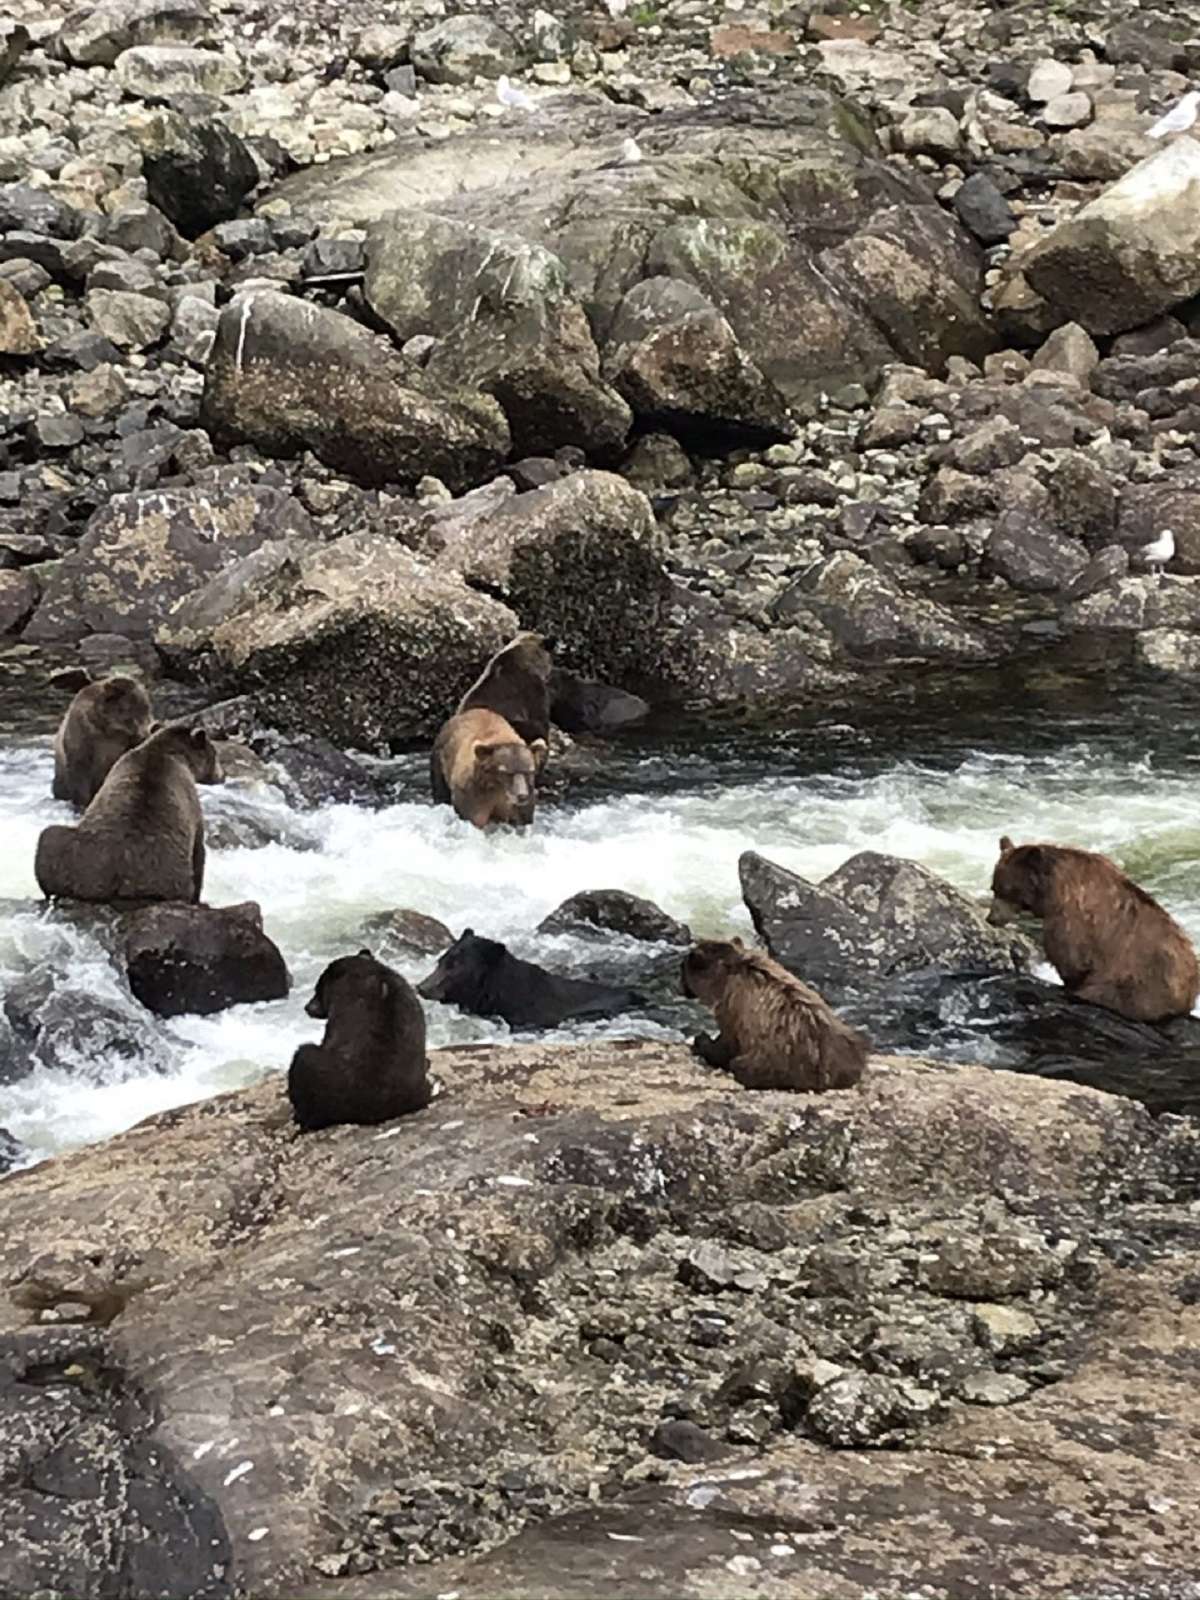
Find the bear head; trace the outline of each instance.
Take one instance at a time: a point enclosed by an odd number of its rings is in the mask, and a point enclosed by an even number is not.
[[[312,996],[305,1008],[307,1016],[321,1020],[328,1019],[334,1005],[356,1000],[376,1002],[389,997],[388,969],[375,959],[369,950],[363,948],[357,955],[339,958],[327,966],[319,977]]]
[[[684,958],[681,970],[681,988],[684,995],[698,1000],[711,1007],[721,999],[730,976],[741,966],[747,951],[740,937],[730,941],[708,940],[698,941]]]
[[[1053,846],[1033,844],[1016,847],[1007,835],[1000,839],[1000,855],[992,875],[992,901],[987,921],[994,926],[1003,926],[1025,913],[1038,918],[1044,916],[1046,899],[1053,871]]]
[[[535,785],[546,756],[547,747],[544,740],[538,739],[529,746],[522,740],[499,742],[476,742],[473,753],[475,778],[481,789],[489,793],[501,792],[511,816],[531,821],[535,802]]]
[[[138,742],[149,736],[153,729],[153,715],[149,696],[140,682],[128,676],[115,675],[92,685],[92,706],[107,729],[122,731]]]
[[[492,979],[502,966],[508,955],[506,945],[477,935],[468,927],[443,954],[434,969],[415,987],[422,998],[463,1006],[466,1010],[483,1003]]]

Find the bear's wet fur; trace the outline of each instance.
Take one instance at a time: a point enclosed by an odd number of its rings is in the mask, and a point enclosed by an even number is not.
[[[145,740],[152,733],[154,719],[150,699],[142,684],[130,676],[114,675],[86,685],[75,694],[57,730],[54,743],[55,762],[52,792],[55,799],[68,801],[81,811],[91,803],[119,758]]]
[[[536,633],[522,632],[492,657],[475,683],[464,694],[457,707],[457,714],[479,709],[493,712],[507,721],[527,744],[548,740],[550,728],[550,689],[552,662],[545,638]]]
[[[638,992],[583,979],[562,977],[512,955],[503,943],[478,936],[469,927],[442,956],[433,971],[416,986],[422,998],[453,1004],[480,1016],[499,1017],[514,1028],[537,1029],[554,1027],[567,1020],[612,1016],[644,1004]]]
[[[1200,964],[1187,934],[1159,904],[1103,855],[1077,848],[1043,843],[1015,846],[1007,836],[1000,840],[1000,855],[992,877],[993,906],[988,920],[999,925],[1024,912],[1042,921],[1044,951],[1070,995],[1135,1021],[1156,1023],[1191,1012],[1200,994]]]
[[[50,826],[39,835],[34,872],[43,895],[94,902],[200,901],[205,863],[204,828],[196,782],[219,782],[220,770],[216,750],[204,729],[174,725],[162,728],[119,758],[76,826]]]
[[[532,822],[536,808],[536,784],[547,750],[542,739],[528,745],[502,716],[490,711],[478,709],[456,714],[440,730],[431,753],[431,773],[434,798],[452,804],[458,816],[481,828],[493,823],[524,826]]]
[[[365,949],[354,956],[337,959],[322,972],[306,1011],[309,1016],[327,1020],[322,1043],[300,1045],[291,1060],[287,1087],[296,1122],[304,1132],[345,1123],[374,1125],[426,1107],[432,1098],[426,1052],[426,1024],[421,1004],[408,982]]]
[[[720,1035],[697,1035],[692,1047],[708,1064],[726,1071],[747,1088],[817,1092],[851,1087],[861,1079],[869,1053],[866,1039],[837,1016],[821,996],[763,952],[750,950],[738,939],[731,941],[699,941],[682,963],[682,991],[712,1008]]]

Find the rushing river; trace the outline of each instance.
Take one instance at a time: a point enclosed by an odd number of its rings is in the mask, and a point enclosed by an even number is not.
[[[405,906],[507,941],[516,952],[567,972],[596,970],[595,943],[534,932],[543,916],[578,889],[619,888],[647,897],[703,935],[746,933],[750,925],[738,891],[737,859],[748,846],[809,878],[822,877],[864,847],[916,859],[976,897],[986,893],[1000,833],[1074,843],[1111,854],[1200,938],[1200,816],[1196,778],[1200,725],[1194,710],[1161,700],[1136,712],[1116,706],[1085,717],[1026,717],[958,733],[882,718],[874,731],[830,725],[758,742],[731,736],[703,752],[643,736],[606,754],[602,777],[576,787],[568,801],[544,808],[529,833],[483,835],[425,799],[424,757],[402,758],[383,769],[391,799],[379,809],[344,804],[297,811],[274,788],[221,786],[202,791],[214,838],[269,837],[271,843],[211,848],[204,898],[214,905],[256,899],[293,973],[289,1000],[149,1025],[154,1048],[62,1059],[0,1088],[0,1123],[38,1154],[105,1137],[150,1113],[284,1070],[296,1045],[319,1034],[302,1009],[324,964],[372,939],[364,926],[379,912]],[[36,971],[125,1008],[133,1005],[114,964],[84,916],[64,919],[39,906],[31,864],[39,829],[69,813],[50,799],[50,741],[16,740],[0,749],[0,992]],[[666,1002],[646,1014],[560,1030],[555,1038],[680,1032],[692,1019]],[[430,1042],[508,1038],[505,1027],[430,1005]],[[647,947],[616,939],[604,950],[603,975],[637,981]],[[433,961],[385,948],[374,947],[415,980]]]

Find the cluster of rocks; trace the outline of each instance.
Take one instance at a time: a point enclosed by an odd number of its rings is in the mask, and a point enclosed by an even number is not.
[[[1182,89],[1199,46],[1158,14],[894,11],[884,20],[799,7],[773,18],[690,3],[439,17],[412,7],[279,19],[182,0],[107,0],[87,13],[13,13],[0,108],[0,351],[12,375],[0,417],[0,632],[32,644],[76,643],[96,658],[131,648],[240,691],[253,683],[280,718],[311,702],[327,737],[370,746],[413,736],[447,707],[460,671],[513,622],[555,632],[569,667],[661,701],[771,711],[911,666],[983,666],[1058,644],[1190,674],[1200,660],[1191,396],[1199,374],[1189,301],[1200,286],[1186,200],[1200,167],[1195,142],[1149,140],[1150,117]],[[605,525],[590,551],[538,551],[542,499],[588,464],[621,473],[629,491],[585,475],[566,514]],[[415,662],[397,695],[340,712],[327,693],[368,644]],[[1139,574],[1139,550],[1167,521],[1178,547],[1161,587]],[[367,561],[379,572],[378,598],[349,593],[344,574]],[[304,647],[300,595],[322,596],[318,644]],[[476,535],[507,548],[477,563],[467,553]],[[632,598],[638,639],[612,638]]]

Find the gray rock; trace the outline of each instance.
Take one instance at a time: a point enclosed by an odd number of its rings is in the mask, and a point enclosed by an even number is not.
[[[961,148],[961,137],[958,121],[953,112],[944,107],[933,106],[910,110],[895,128],[895,140],[897,148],[909,154],[928,156],[938,161],[952,160]]]
[[[987,173],[977,172],[965,179],[954,195],[953,205],[959,219],[972,235],[984,245],[993,245],[1005,241],[1016,227],[1016,219],[1007,200]]]
[[[120,349],[140,352],[158,342],[165,334],[170,324],[170,310],[161,300],[142,294],[119,290],[96,289],[88,292],[85,310],[94,329]]]
[[[32,314],[23,296],[10,283],[0,280],[0,356],[27,356],[37,353],[42,347],[43,342]]]
[[[480,664],[520,629],[515,615],[499,602],[469,588],[457,574],[431,566],[384,534],[360,533],[322,544],[305,539],[274,540],[190,595],[157,630],[156,644],[177,669],[222,685],[231,692],[250,691],[267,722],[287,733],[316,734],[346,748],[374,749],[433,734],[475,678]]]
[[[143,171],[150,199],[187,238],[194,238],[219,223],[234,216],[258,180],[258,169],[245,143],[221,122],[214,119],[186,117],[172,111],[160,109],[148,112],[129,127],[143,152]]]
[[[220,96],[235,93],[246,85],[247,77],[246,68],[234,56],[184,45],[165,44],[137,46],[124,50],[117,58],[114,69],[118,83],[127,93],[151,100],[173,98],[186,95]]]
[[[456,489],[493,474],[509,451],[509,435],[502,413],[491,397],[442,385],[349,318],[276,292],[258,291],[240,296],[222,313],[205,380],[201,420],[215,437],[229,442],[248,441],[268,451],[289,454],[308,448],[326,463],[367,484],[413,484],[431,472]],[[313,385],[319,386],[323,404],[312,406]]]
[[[279,490],[242,485],[115,496],[93,515],[75,549],[47,573],[44,597],[26,635],[38,643],[81,639],[91,633],[118,633],[133,639],[146,639],[176,604],[214,573],[270,538],[304,534],[311,528],[307,515],[297,501]]]
[[[994,653],[994,647],[978,630],[958,619],[950,610],[921,596],[908,595],[861,557],[847,550],[835,554],[823,567],[811,589],[811,604],[841,645],[852,656],[874,661],[895,660],[937,660],[982,661]]]
[[[798,976],[818,987],[840,988],[861,975],[884,976],[934,967],[1004,972],[1030,967],[1037,954],[1023,936],[987,925],[987,906],[977,904],[921,865],[868,850],[855,855],[817,886],[749,851],[738,860],[742,893],[756,929],[773,956]]]
[[[1100,550],[1113,539],[1117,512],[1117,493],[1111,479],[1094,455],[1078,450],[1064,450],[1057,454],[1046,480],[1049,497],[1049,517],[1055,529],[1071,538],[1080,540],[1092,551]]]
[[[1077,323],[1072,322],[1055,329],[1030,359],[1033,369],[1067,373],[1086,386],[1100,360],[1099,351],[1087,331]]]
[[[82,984],[76,987],[54,971],[42,969],[9,983],[2,1004],[18,1049],[6,1068],[9,1083],[40,1066],[95,1082],[112,1081],[113,1068],[140,1073],[168,1071],[171,1053],[163,1035],[133,998],[115,991],[102,997]]]
[[[0,1175],[18,1166],[24,1158],[27,1148],[5,1128],[0,1127]],[[4,80],[0,73],[0,83]]]
[[[213,25],[207,5],[201,0],[101,0],[98,4],[74,12],[63,25],[58,36],[58,48],[70,60],[80,65],[112,66],[122,52],[134,46],[201,43],[209,38]]]
[[[1092,102],[1089,94],[1079,91],[1057,96],[1045,105],[1042,114],[1043,120],[1048,127],[1056,130],[1077,128],[1089,122],[1092,117]]]
[[[455,937],[452,931],[438,919],[417,911],[403,908],[374,914],[363,923],[364,934],[369,942],[377,941],[385,953],[379,959],[387,959],[388,948],[395,946],[406,952],[416,951],[422,955],[438,956],[454,942]]]
[[[1064,601],[1070,603],[1096,593],[1126,576],[1129,569],[1129,557],[1124,548],[1118,545],[1111,545],[1099,551],[1062,591]]]
[[[1188,480],[1177,482],[1168,480],[1150,484],[1126,484],[1120,495],[1117,524],[1117,538],[1131,556],[1136,556],[1142,548],[1158,539],[1167,528],[1175,534],[1176,553],[1165,570],[1193,576],[1200,575],[1200,494],[1194,481]]]
[[[76,210],[45,190],[26,184],[12,183],[0,186],[0,234],[25,233],[47,235],[54,239],[73,240],[79,235],[82,219]]]
[[[411,40],[411,60],[418,73],[431,82],[446,84],[468,84],[477,76],[494,79],[520,66],[520,53],[517,43],[506,30],[486,17],[461,15],[443,19],[419,31]]]
[[[1044,518],[1048,498],[1044,491],[1033,503],[1015,504],[1002,513],[990,535],[986,547],[986,568],[1019,591],[1027,593],[1053,592],[1065,589],[1082,574],[1089,562],[1086,546],[1046,525]]]
[[[913,1424],[915,1408],[905,1389],[889,1378],[874,1374],[855,1373],[836,1379],[820,1388],[810,1401],[805,1416],[806,1427],[824,1443],[835,1449],[851,1450],[896,1443],[907,1425]]]
[[[1200,632],[1200,584],[1194,579],[1163,579],[1143,576],[1129,576],[1068,607],[1061,616],[1064,624],[1074,631],[1125,634],[1139,634],[1147,630],[1164,630],[1182,632]]]
[[[448,384],[482,390],[494,396],[508,418],[514,449],[520,454],[539,454],[568,444],[602,454],[621,446],[632,419],[627,403],[601,378],[599,358],[584,311],[571,292],[563,263],[552,253],[518,237],[443,218],[408,212],[373,229],[367,243],[364,292],[371,307],[402,341],[425,333],[438,339],[424,366],[431,377]]]
[[[0,570],[0,636],[19,633],[35,611],[41,594],[41,586],[36,576],[24,571]]]
[[[998,416],[986,420],[952,448],[951,457],[953,466],[966,473],[985,476],[1019,462],[1024,454],[1026,447],[1020,429],[1006,417]]]
[[[1200,634],[1164,628],[1150,628],[1139,633],[1134,642],[1135,657],[1141,664],[1165,674],[1186,679],[1200,679]]]
[[[124,947],[125,970],[133,995],[158,1016],[208,1015],[235,1005],[286,998],[290,987],[287,969],[279,949],[263,932],[261,910],[254,902],[220,908],[198,905],[157,905],[134,914],[126,921]]]
[[[1044,104],[1071,91],[1073,76],[1071,67],[1051,58],[1043,58],[1035,64],[1030,74],[1026,87],[1027,97],[1035,104]]]
[[[652,902],[620,890],[579,891],[546,916],[538,926],[538,931],[545,933],[597,930],[615,933],[639,940],[685,946],[691,944],[691,932],[687,926],[670,917]]]

